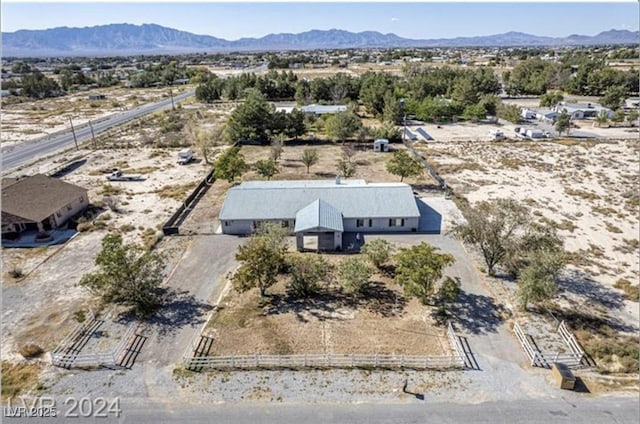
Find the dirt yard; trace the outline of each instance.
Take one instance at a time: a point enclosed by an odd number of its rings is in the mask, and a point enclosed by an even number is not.
[[[157,102],[170,96],[168,88],[131,89],[120,87],[113,87],[79,92],[61,97],[36,101],[28,100],[22,101],[18,98],[10,98],[2,101],[2,131],[0,135],[0,143],[5,146],[70,129],[69,117],[73,120],[74,126],[82,125],[90,120],[94,122],[104,117],[148,103]],[[187,86],[174,86],[172,95],[177,95],[188,88]],[[106,99],[98,100],[89,100],[89,94],[104,94]]]
[[[560,284],[561,290],[560,298],[565,306],[584,308],[603,316],[610,316],[637,329],[638,320],[638,299],[629,300],[622,290],[613,287],[623,278],[637,284],[639,273],[638,243],[639,226],[637,217],[638,205],[638,146],[636,140],[597,142],[583,142],[572,140],[560,140],[556,142],[517,142],[491,143],[477,142],[455,143],[434,143],[417,147],[427,160],[432,163],[456,193],[463,195],[472,203],[495,198],[513,198],[528,206],[532,214],[539,222],[554,226],[564,240],[566,250],[570,252],[571,264]]]
[[[285,146],[279,161],[279,172],[272,179],[279,180],[330,179],[334,179],[338,172],[336,165],[339,159],[343,157],[343,149],[341,144],[321,142],[310,142]],[[364,179],[368,182],[399,182],[400,178],[389,173],[386,169],[386,164],[393,153],[374,153],[371,143],[354,144],[356,152],[351,161],[356,164],[356,171],[355,176],[350,178]],[[253,168],[256,161],[269,158],[270,146],[243,146],[242,151],[248,164]],[[301,159],[304,149],[313,148],[317,149],[320,158],[316,165],[311,166],[308,173]],[[406,183],[414,185],[436,184],[425,171],[421,176],[404,179]],[[242,179],[246,181],[264,179],[252,170],[243,175]],[[406,148],[401,144],[391,144],[392,148],[397,150]]]
[[[362,296],[343,292],[337,283],[328,284],[319,295],[308,300],[298,298],[287,290],[287,277],[283,275],[275,286],[268,289],[268,300],[261,300],[257,288],[241,294],[232,289],[222,302],[220,310],[213,315],[205,330],[204,334],[215,338],[211,354],[216,355],[348,353],[370,354],[447,355],[451,353],[444,327],[436,327],[431,316],[431,309],[414,299],[409,300],[405,298],[400,287],[394,284],[387,276],[377,273],[372,276],[371,285]],[[345,255],[324,255],[332,263],[338,263]]]

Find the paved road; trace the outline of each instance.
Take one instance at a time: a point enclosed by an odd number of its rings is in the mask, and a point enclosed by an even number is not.
[[[26,163],[67,147],[73,146],[74,140],[72,132],[70,130],[61,134],[52,135],[47,137],[6,147],[2,149],[2,169],[7,170],[12,169]],[[154,112],[171,108],[172,104],[171,98],[155,103],[149,104],[127,111],[114,115],[93,124],[94,133],[97,135],[109,129],[141,116]],[[79,143],[88,139],[91,137],[91,128],[87,125],[75,129],[77,139]],[[173,97],[173,102],[179,102],[195,94],[195,90],[190,90]]]
[[[120,419],[112,417],[87,419],[59,417],[45,420],[5,418],[7,422],[18,423],[59,422],[134,423],[138,424],[179,423],[224,423],[243,424],[266,423],[365,423],[369,424],[388,423],[472,423],[476,424],[487,423],[594,423],[637,424],[640,417],[637,397],[611,397],[587,398],[570,402],[563,399],[528,400],[509,402],[498,402],[464,405],[449,403],[431,403],[427,400],[404,404],[315,404],[279,405],[260,403],[244,403],[221,405],[193,405],[178,400],[169,404],[137,402],[131,399],[122,399]],[[58,413],[62,415],[69,410],[58,401]]]

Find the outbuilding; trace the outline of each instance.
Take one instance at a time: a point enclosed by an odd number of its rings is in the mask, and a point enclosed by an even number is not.
[[[374,151],[377,152],[388,152],[389,150],[389,140],[387,139],[378,139],[374,140]]]

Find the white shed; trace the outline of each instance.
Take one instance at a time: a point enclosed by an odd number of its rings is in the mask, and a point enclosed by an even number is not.
[[[377,152],[388,152],[389,150],[389,140],[387,139],[378,139],[374,140],[374,151]]]

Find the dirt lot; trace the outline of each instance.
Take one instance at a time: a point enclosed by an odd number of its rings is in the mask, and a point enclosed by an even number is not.
[[[639,227],[637,217],[638,152],[637,141],[583,142],[561,140],[556,142],[485,143],[481,142],[453,143],[432,143],[418,148],[435,167],[457,193],[464,195],[471,203],[483,200],[505,197],[516,199],[528,206],[536,220],[556,227],[571,255],[571,264],[561,284],[563,302],[582,308],[587,307],[599,315],[614,317],[636,328],[638,321],[638,302],[623,299],[621,290],[612,288],[621,277],[637,283],[639,264],[637,253]]]
[[[444,328],[435,326],[430,314],[431,310],[414,299],[408,300],[403,296],[401,288],[383,274],[373,274],[371,287],[362,295],[345,294],[336,283],[326,286],[321,294],[305,301],[288,292],[285,276],[274,286],[268,290],[269,298],[263,307],[257,288],[241,294],[232,289],[223,302],[221,309],[214,314],[205,331],[214,338],[212,355],[255,354],[372,353],[422,355],[450,355],[449,347]],[[325,255],[329,262],[336,264],[346,256],[343,255]]]
[[[336,166],[338,160],[343,157],[342,144],[308,142],[285,146],[279,161],[279,173],[274,176],[273,180],[331,179],[335,178],[338,173]],[[398,182],[400,178],[387,172],[386,163],[392,155],[391,153],[374,153],[371,143],[355,144],[357,154],[351,159],[356,165],[356,174],[353,178],[363,179],[369,182]],[[269,158],[270,148],[259,146],[243,146],[242,150],[247,162],[252,168],[257,160]],[[301,160],[303,151],[308,148],[316,148],[319,155],[319,163],[310,167],[309,174]],[[414,185],[435,184],[427,172],[415,178],[407,178],[404,182]],[[246,181],[262,179],[254,170],[243,175],[242,179]],[[406,149],[402,144],[393,144],[392,149]]]
[[[63,97],[34,101],[22,101],[18,98],[3,99],[2,106],[2,130],[0,136],[0,143],[5,146],[18,142],[40,137],[70,128],[69,117],[73,120],[74,127],[83,124],[90,120],[95,121],[103,117],[139,106],[148,103],[156,102],[169,97],[169,90],[165,88],[131,89],[119,87],[114,87],[74,93]],[[103,94],[107,97],[102,100],[89,100],[89,94]],[[185,90],[188,86],[177,86],[172,88],[174,96]]]

